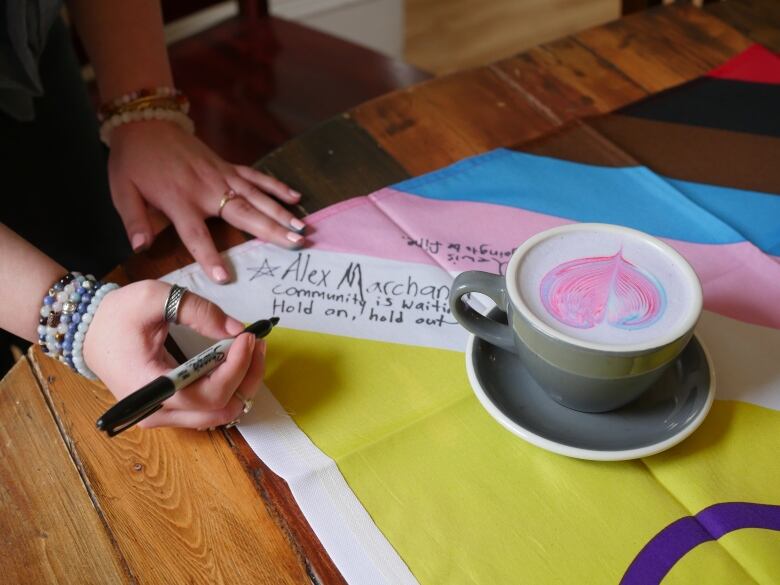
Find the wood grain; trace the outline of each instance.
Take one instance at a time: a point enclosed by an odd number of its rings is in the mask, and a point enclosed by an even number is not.
[[[515,57],[499,62],[493,66],[512,78],[517,84],[552,111],[553,115],[561,122],[595,114],[608,112],[646,96],[647,92],[618,69],[612,66],[571,37],[540,46]]]
[[[305,562],[295,554],[288,539],[269,514],[239,462],[220,433],[165,429],[149,431],[134,428],[110,440],[95,429],[94,421],[114,401],[106,389],[77,377],[60,364],[45,357],[35,348],[31,356],[37,375],[62,426],[74,458],[79,464],[112,533],[116,544],[139,583],[273,583],[311,583]]]
[[[780,3],[775,0],[726,0],[706,5],[706,11],[726,22],[756,42],[762,44],[776,52],[780,52]]]
[[[538,137],[556,127],[556,121],[550,118],[547,110],[499,71],[484,67],[429,81],[382,97],[357,107],[352,112],[356,120],[373,135],[380,145],[412,175],[424,173],[487,150]]]
[[[296,140],[289,142],[257,162],[257,168],[280,179],[303,194],[301,207],[304,212],[310,213],[339,201],[367,194],[393,183],[406,179],[410,176],[393,158],[380,148],[376,141],[347,114],[328,120],[309,131]]]
[[[578,34],[573,37],[606,62],[610,63],[647,92],[654,93],[690,80],[719,65],[750,44],[749,40],[722,21],[697,8],[687,5],[674,5],[652,9]]]
[[[124,584],[134,582],[111,540],[68,452],[27,360],[21,359],[0,383],[0,444],[2,448],[0,467],[0,540],[3,551],[0,555],[0,574],[3,583],[68,584]]]

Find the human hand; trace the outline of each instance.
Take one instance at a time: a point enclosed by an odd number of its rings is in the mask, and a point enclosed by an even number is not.
[[[153,210],[159,210],[170,219],[186,247],[211,279],[220,283],[228,283],[229,275],[223,260],[216,248],[205,223],[206,218],[218,215],[222,196],[231,189],[239,195],[224,206],[221,215],[228,223],[259,238],[287,248],[302,247],[304,224],[276,200],[293,205],[300,200],[300,195],[279,181],[250,167],[225,162],[197,138],[168,121],[151,120],[124,124],[112,130],[109,163],[109,178],[113,202],[122,219],[133,249],[137,251],[150,245],[154,237],[150,215]]]
[[[108,293],[101,302],[84,339],[83,353],[86,364],[105,384],[118,400],[178,365],[164,347],[168,326],[163,317],[163,308],[171,286],[160,281],[148,280],[131,284]],[[196,428],[200,429],[222,425],[237,419],[243,413],[244,401],[237,394],[250,401],[260,387],[264,371],[265,343],[250,334],[239,335],[229,350],[225,361],[208,375],[177,392],[163,404],[162,409],[140,422],[139,426],[149,428],[162,426]],[[236,335],[245,328],[240,322],[226,315],[214,304],[188,291],[182,299],[178,312],[179,322],[208,337],[221,339]]]

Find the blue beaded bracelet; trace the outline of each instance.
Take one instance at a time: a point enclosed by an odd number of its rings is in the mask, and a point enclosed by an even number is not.
[[[44,298],[41,310],[38,331],[38,341],[42,351],[52,357],[64,362],[63,348],[69,325],[72,319],[78,303],[85,292],[97,286],[96,279],[92,275],[85,276],[77,272],[70,272],[54,283]]]
[[[72,367],[83,376],[91,380],[97,380],[97,376],[87,366],[83,356],[83,346],[84,340],[95,313],[103,299],[108,293],[120,287],[114,283],[105,283],[94,294],[77,322],[73,336],[72,351]]]
[[[83,341],[89,326],[102,298],[109,292],[119,287],[112,283],[107,284],[97,281],[93,275],[83,275],[77,272],[70,272],[54,283],[44,298],[38,327],[39,343],[43,352],[67,365],[76,372],[92,380],[97,378],[86,365],[83,358]]]

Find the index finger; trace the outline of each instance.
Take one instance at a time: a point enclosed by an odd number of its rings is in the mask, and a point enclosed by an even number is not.
[[[209,277],[211,279],[221,284],[228,282],[229,276],[221,256],[217,250],[207,226],[202,218],[193,216],[191,217],[174,219],[174,224],[178,234],[192,256],[201,266]]]

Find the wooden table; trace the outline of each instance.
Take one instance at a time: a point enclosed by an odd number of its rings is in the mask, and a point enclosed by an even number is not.
[[[208,432],[134,429],[110,441],[96,431],[93,421],[113,401],[107,391],[74,375],[36,350],[19,362],[0,384],[0,542],[0,579],[6,583],[344,583],[300,513],[285,484],[257,459],[236,430]],[[712,14],[687,6],[670,6],[645,12],[553,42],[492,65],[433,80],[374,100],[326,122],[261,160],[259,166],[306,194],[300,212],[308,213],[345,198],[363,195],[394,182],[438,168],[477,153],[538,138],[576,118],[605,112],[700,75],[751,44],[744,32],[780,51],[780,9],[745,0],[716,5],[712,12],[731,21],[742,33]],[[169,232],[147,253],[128,262],[113,277],[132,280],[160,276],[193,260]],[[213,230],[222,249],[241,242],[245,236],[217,222]]]

